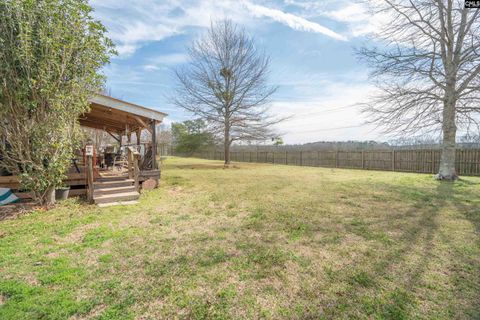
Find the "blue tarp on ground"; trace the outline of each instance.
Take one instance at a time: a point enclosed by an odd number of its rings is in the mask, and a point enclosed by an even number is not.
[[[9,188],[0,188],[0,206],[5,205],[16,202],[20,200]]]

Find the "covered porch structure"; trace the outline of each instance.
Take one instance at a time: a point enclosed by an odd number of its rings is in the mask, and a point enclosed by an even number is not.
[[[129,201],[138,198],[138,193],[147,180],[146,188],[156,187],[160,178],[160,172],[157,160],[157,153],[156,128],[163,120],[166,114],[158,111],[104,95],[98,94],[90,99],[91,105],[90,111],[80,116],[79,121],[81,126],[105,131],[117,142],[116,146],[91,145],[83,150],[85,162],[86,186],[86,194],[89,201],[97,203],[114,202],[121,200]],[[142,141],[142,131],[147,131],[151,141]],[[133,144],[133,136],[136,136]]]
[[[86,195],[89,200],[96,203],[133,200],[137,197],[132,192],[138,193],[142,187],[153,188],[157,186],[160,178],[160,170],[157,160],[157,153],[156,128],[168,114],[101,94],[96,94],[90,100],[90,111],[79,117],[79,122],[82,127],[104,130],[117,142],[113,145],[103,146],[90,143],[89,147],[79,150],[64,181],[64,185],[69,186],[70,190],[69,196]],[[23,189],[17,176],[0,176],[0,187],[10,188],[21,198],[27,199],[32,196],[27,192],[19,192]],[[91,155],[87,155],[87,150],[91,151]],[[99,200],[95,201],[95,195]]]
[[[142,145],[143,148],[137,148],[142,155],[141,164],[141,170],[147,171],[158,170],[158,165],[156,160],[157,154],[156,128],[163,120],[167,114],[151,109],[104,95],[97,94],[90,100],[91,104],[91,108],[89,112],[82,115],[79,120],[81,126],[86,127],[103,130],[116,140],[120,148],[137,145],[138,146]],[[150,143],[141,143],[142,130],[148,131],[151,137]],[[135,144],[132,144],[132,138],[135,134]]]

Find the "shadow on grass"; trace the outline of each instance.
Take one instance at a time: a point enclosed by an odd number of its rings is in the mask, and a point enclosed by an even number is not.
[[[471,302],[467,311],[469,318],[480,319],[480,308],[479,304],[480,298],[480,260],[478,257],[478,250],[474,250],[466,245],[463,245],[451,251],[455,262],[455,272],[453,276],[453,282],[455,289],[455,293],[459,301],[463,300]],[[474,226],[476,238],[474,246],[480,249],[480,203],[478,200],[478,196],[464,190],[457,188],[458,184],[450,183],[441,183],[437,189],[439,196],[445,197],[456,208],[456,212],[462,216]],[[480,185],[466,180],[460,180],[460,182],[469,185]]]
[[[367,254],[359,255],[345,268],[340,276],[348,285],[347,289],[336,298],[328,303],[322,315],[333,318],[336,314],[348,312],[351,316],[366,315],[386,319],[408,319],[413,317],[468,318],[478,317],[478,301],[480,301],[480,283],[479,272],[480,266],[473,249],[463,249],[449,243],[449,239],[443,238],[444,232],[440,232],[438,221],[444,207],[455,208],[476,227],[476,242],[480,243],[478,235],[480,226],[480,209],[464,201],[476,195],[461,189],[451,183],[439,182],[437,188],[433,190],[414,186],[384,186],[390,192],[399,193],[402,199],[409,201],[408,210],[394,215],[388,214],[386,219],[387,231],[401,231],[400,236],[390,244],[386,243],[384,254],[377,252],[372,253],[378,260]],[[439,310],[422,310],[422,300],[432,301],[432,297],[423,295],[442,294],[442,288],[436,288],[438,279],[432,280],[431,277],[442,277],[446,275],[437,275],[435,265],[442,262],[435,249],[439,246],[439,237],[442,245],[449,244],[449,250],[441,253],[447,255],[449,265],[439,267],[443,273],[453,270],[447,281],[453,283],[453,288],[445,288],[447,296],[441,303],[447,303],[447,306],[436,306]],[[468,266],[469,270],[460,270]],[[426,311],[428,315],[421,313]]]

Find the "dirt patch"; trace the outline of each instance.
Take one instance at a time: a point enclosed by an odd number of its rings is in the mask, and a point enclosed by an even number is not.
[[[102,249],[88,249],[84,252],[84,256],[82,262],[85,265],[89,267],[93,267],[98,265],[99,263],[99,257],[103,255],[107,254],[111,251],[105,248],[100,248]]]
[[[1,306],[6,303],[7,298],[3,295],[0,294],[0,306]]]
[[[175,196],[181,194],[183,189],[182,187],[176,186],[168,190],[169,195]]]
[[[8,205],[2,206],[0,206],[0,221],[4,220],[8,220],[15,219],[21,216],[28,214],[34,210],[41,209],[43,209],[42,208],[38,206],[38,204],[31,202],[19,202],[21,203],[16,203]]]
[[[65,244],[71,244],[80,242],[88,231],[96,228],[100,226],[100,224],[98,223],[93,223],[91,224],[85,225],[80,227],[76,229],[65,237],[59,240],[60,243]]]
[[[90,310],[88,314],[84,315],[75,315],[69,318],[69,320],[82,320],[93,319],[98,317],[105,311],[106,307],[105,305],[101,304],[96,306],[91,310]]]
[[[134,319],[140,320],[153,319],[161,319],[165,317],[162,313],[165,306],[165,303],[163,299],[159,298],[152,301],[149,301],[145,303],[134,305],[133,309],[138,312],[142,312],[143,313],[139,316]]]
[[[60,253],[58,252],[50,252],[48,253],[44,256],[50,259],[55,259],[59,257],[60,257]]]
[[[40,283],[36,276],[36,274],[32,274],[25,276],[23,279],[25,282],[31,286],[36,286],[40,285]]]
[[[142,213],[139,214],[127,216],[120,221],[118,226],[122,229],[129,227],[135,227],[146,228],[151,226],[150,222],[151,218],[148,214]]]

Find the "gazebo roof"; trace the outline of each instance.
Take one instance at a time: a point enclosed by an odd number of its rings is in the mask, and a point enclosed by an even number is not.
[[[101,94],[95,94],[90,100],[91,104],[91,108],[89,112],[82,115],[79,119],[80,125],[98,129],[102,129],[106,131],[119,133],[127,130],[131,132],[141,129],[147,128],[148,129],[153,122],[156,124],[161,123],[166,115],[168,114],[128,102]]]

